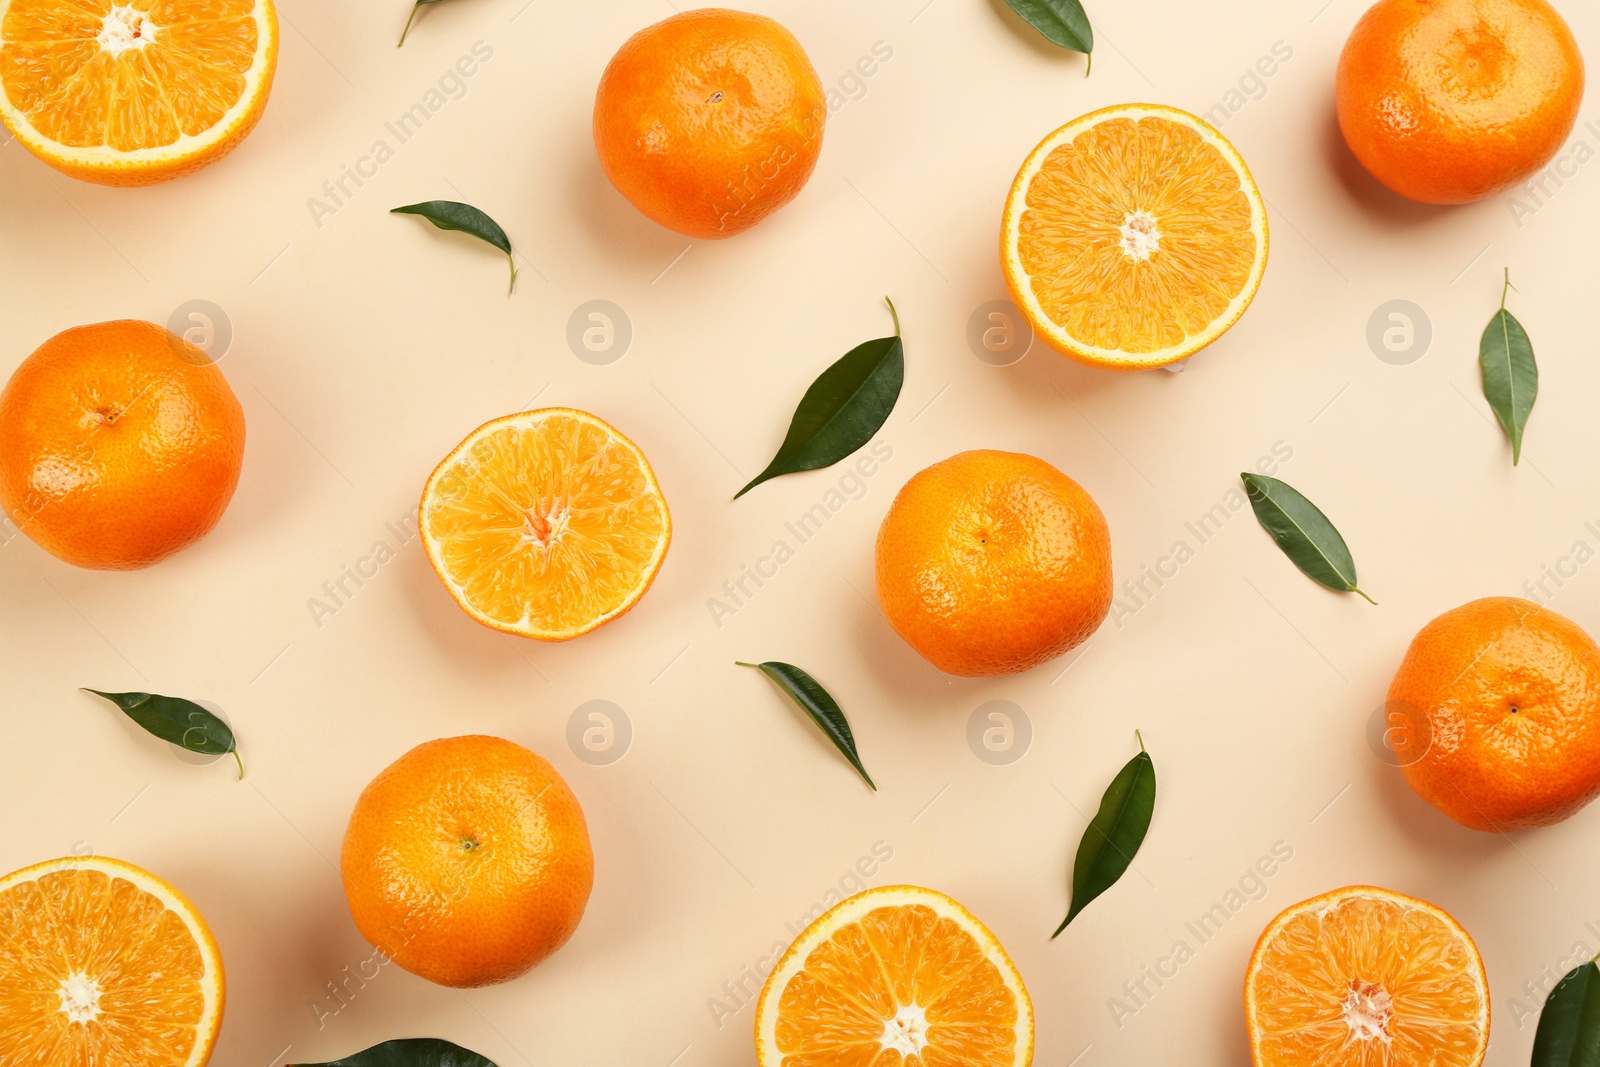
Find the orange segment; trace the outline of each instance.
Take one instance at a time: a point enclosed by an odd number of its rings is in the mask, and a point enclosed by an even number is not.
[[[223,963],[205,922],[176,889],[144,870],[115,860],[67,858],[36,865],[0,879],[0,1047],[0,1067],[200,1067],[208,1061],[221,1023],[224,999]]]
[[[768,979],[757,1006],[756,1039],[759,1067],[1025,1067],[1032,1061],[1033,1025],[1031,1001],[1014,966],[992,934],[959,903],[942,894],[908,885],[869,890],[846,900],[814,922],[790,947]]]
[[[149,184],[198,170],[231,151],[259,120],[270,90],[278,46],[276,15],[269,0],[0,0],[0,118],[33,154],[73,177],[113,185]]]
[[[1174,108],[1137,104],[1095,111],[1050,134],[1023,164],[1008,198],[1002,230],[1002,265],[1013,297],[1040,336],[1064,354],[1095,365],[1132,369],[1159,366],[1189,357],[1231,328],[1252,300],[1266,268],[1268,233],[1264,204],[1244,162],[1221,134],[1197,117]]]
[[[1472,939],[1454,919],[1434,905],[1384,889],[1357,886],[1338,890],[1291,907],[1270,924],[1255,948],[1246,977],[1245,1006],[1255,1067],[1478,1067],[1486,1056],[1489,1034],[1488,985],[1482,961]]]
[[[423,491],[420,525],[427,552],[436,572],[463,610],[483,624],[508,633],[552,642],[576,637],[624,614],[639,600],[655,578],[670,543],[671,523],[667,505],[647,460],[637,446],[600,418],[573,409],[549,408],[508,416],[480,427],[438,466]]]

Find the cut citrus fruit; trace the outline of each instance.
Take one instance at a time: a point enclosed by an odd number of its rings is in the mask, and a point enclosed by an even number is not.
[[[438,466],[424,488],[419,521],[423,542],[434,569],[458,604],[476,621],[503,632],[546,641],[562,641],[582,635],[628,612],[643,596],[658,573],[671,539],[671,517],[650,465],[636,445],[600,418],[574,409],[548,408],[507,416],[479,427]]]
[[[1354,885],[1291,906],[1271,922],[1255,947],[1245,981],[1245,1007],[1255,1067],[1476,1067],[1485,1061],[1490,1023],[1487,975],[1471,936],[1450,916],[1432,904],[1385,889]]]
[[[1027,1067],[1032,1061],[1034,1032],[1031,1000],[1014,965],[992,933],[958,902],[938,892],[908,885],[873,889],[848,898],[813,922],[788,949],[768,978],[759,999],[755,1024],[758,1067]]]
[[[1001,233],[1001,263],[1011,295],[1038,335],[1059,352],[1091,365],[1130,370],[1168,365],[1193,355],[1231,328],[1254,299],[1267,263],[1269,238],[1264,202],[1241,156],[1217,130],[1186,111],[1158,105],[1131,104],[1092,112],[1055,131],[1040,143],[1022,166],[1008,196]]]
[[[238,145],[262,116],[270,93],[280,40],[273,0],[0,0],[0,118],[29,151],[65,174],[87,181],[118,186],[146,185],[190,174],[220,159]]]
[[[212,935],[192,905],[169,883],[129,863],[98,857],[70,857],[34,865],[0,879],[0,1067],[200,1067],[209,1060],[222,1020],[225,992],[222,960]]]

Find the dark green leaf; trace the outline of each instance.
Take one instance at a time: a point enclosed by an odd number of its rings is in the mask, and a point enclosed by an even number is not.
[[[344,1058],[322,1064],[291,1065],[291,1067],[498,1067],[495,1063],[487,1058],[444,1040],[424,1038],[389,1041]]]
[[[759,669],[776,683],[821,729],[875,792],[876,787],[859,758],[851,729],[841,709],[835,700],[818,682],[802,669],[783,662],[770,661],[757,664],[738,661],[736,665]]]
[[[1512,445],[1514,466],[1519,463],[1524,430],[1538,393],[1538,370],[1530,340],[1522,325],[1506,308],[1506,298],[1512,287],[1507,270],[1500,309],[1491,320],[1480,341],[1480,364],[1484,394]]]
[[[1552,990],[1541,1013],[1532,1050],[1532,1067],[1600,1067],[1600,970],[1592,960],[1572,970]]]
[[[391,209],[391,213],[415,214],[426,219],[439,229],[467,233],[499,249],[507,255],[511,271],[511,289],[514,290],[517,273],[510,241],[503,229],[488,215],[471,205],[452,201],[430,201]]]
[[[1327,588],[1340,592],[1354,592],[1376,605],[1371,597],[1358,587],[1354,561],[1342,536],[1321,511],[1298,491],[1280,480],[1247,472],[1241,475],[1256,517],[1286,555],[1302,572]]]
[[[735,500],[763,482],[781,475],[827,467],[856,452],[882,427],[898,400],[904,379],[904,353],[897,312],[889,301],[896,328],[895,336],[876,339],[859,345],[824,371],[809,387],[795,413],[784,442],[767,468],[736,494]]]
[[[158,738],[196,753],[218,755],[233,754],[239,765],[240,779],[245,775],[237,749],[236,740],[229,725],[200,705],[185,699],[136,692],[115,694],[86,689],[85,691],[109,700],[126,713],[137,725]]]
[[[1006,0],[1010,7],[1051,42],[1066,49],[1092,55],[1094,44],[1094,37],[1091,25],[1079,0]]]
[[[1156,778],[1151,760],[1140,739],[1141,751],[1126,764],[1105,792],[1099,809],[1083,835],[1074,862],[1070,911],[1051,937],[1059,936],[1086,906],[1117,882],[1127,870],[1145,839],[1152,819],[1156,795]]]
[[[437,3],[442,2],[442,0],[416,0],[402,34],[398,47],[402,47],[408,35],[414,21],[420,9],[426,6]]]

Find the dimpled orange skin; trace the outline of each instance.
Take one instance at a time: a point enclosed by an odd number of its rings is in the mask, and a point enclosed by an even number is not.
[[[1423,628],[1412,642],[1388,692],[1388,708],[1398,716],[1394,750],[1414,791],[1446,814],[1469,828],[1487,831],[1520,830],[1552,824],[1568,818],[1600,794],[1600,648],[1576,623],[1520,598],[1495,597],[1477,600],[1442,615]]]
[[[507,981],[526,973],[568,942],[582,918],[593,883],[594,861],[584,815],[571,789],[547,760],[512,742],[495,737],[467,736],[426,742],[404,755],[370,783],[355,805],[342,846],[341,869],[350,910],[361,934],[402,968],[440,985],[475,988]]]
[[[1362,17],[1344,48],[1337,71],[1336,101],[1339,123],[1351,150],[1373,176],[1406,198],[1433,204],[1462,204],[1486,198],[1527,180],[1550,161],[1574,129],[1583,95],[1586,71],[1577,43],[1565,21],[1545,0],[1381,0]]]
[[[603,170],[616,188],[643,214],[665,227],[697,239],[723,239],[746,230],[794,198],[812,175],[821,147],[828,109],[822,84],[801,45],[787,29],[765,16],[722,9],[703,9],[682,13],[642,30],[627,41],[609,63],[598,86],[592,131]]]
[[[1025,454],[982,450],[961,453],[915,474],[896,498],[880,529],[876,545],[876,582],[880,605],[894,629],[939,670],[958,676],[988,676],[1026,671],[1059,656],[1086,640],[1106,618],[1113,596],[1109,529],[1100,508],[1082,487],[1045,461]]]
[[[242,465],[245,440],[244,412],[224,376],[202,351],[164,329],[148,322],[118,321],[71,329],[52,338],[21,364],[0,395],[0,505],[12,523],[52,555],[83,568],[125,570],[149,566],[198,541],[217,524],[235,492]]]

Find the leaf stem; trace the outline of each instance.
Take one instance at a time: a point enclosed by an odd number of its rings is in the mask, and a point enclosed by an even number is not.
[[[1086,53],[1087,58],[1085,78],[1088,78],[1092,72],[1093,52]]]
[[[1147,752],[1146,747],[1142,737],[1141,731],[1137,728],[1136,728],[1135,732],[1138,743],[1142,752]]]
[[[239,780],[242,781],[245,776],[245,770],[237,746],[231,752],[235,759],[239,769]]]
[[[901,337],[901,326],[897,311],[891,299],[885,295],[885,300],[889,307],[893,318],[895,329],[895,337]]]
[[[418,12],[423,5],[421,2],[414,4],[397,47],[398,48],[403,46]]]
[[[735,665],[757,669],[761,667],[757,664],[740,661],[735,661]]]
[[[508,296],[514,293],[515,285],[518,274],[513,255],[508,253],[508,261],[510,265],[510,286],[508,292]]]
[[[1365,599],[1374,606],[1378,606],[1378,602],[1374,599],[1358,586],[1352,586],[1350,591],[1356,593]]]
[[[1500,308],[1502,312],[1506,311],[1507,300],[1509,291],[1515,290],[1515,286],[1510,282],[1509,273],[1509,267],[1505,267],[1504,285],[1502,295],[1502,302]]]

